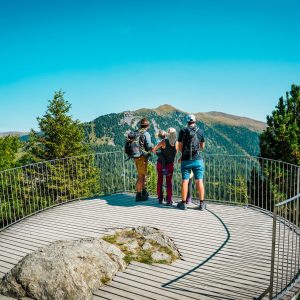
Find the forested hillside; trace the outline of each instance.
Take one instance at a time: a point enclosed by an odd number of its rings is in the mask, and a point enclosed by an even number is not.
[[[84,128],[86,140],[91,144],[93,150],[98,151],[112,150],[123,146],[126,134],[131,130],[137,128],[138,121],[143,117],[147,117],[151,124],[149,131],[153,138],[153,142],[157,141],[155,137],[158,130],[173,127],[179,131],[185,125],[185,117],[188,114],[168,105],[164,105],[154,109],[142,109],[135,111],[129,111],[117,114],[115,113],[101,116],[90,122],[84,124]],[[242,154],[257,155],[259,152],[259,134],[263,129],[265,125],[264,123],[245,118],[227,115],[225,120],[224,114],[218,113],[212,113],[203,114],[197,114],[198,121],[197,124],[204,131],[206,139],[206,153],[213,153]]]

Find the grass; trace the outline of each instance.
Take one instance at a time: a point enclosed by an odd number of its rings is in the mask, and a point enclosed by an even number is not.
[[[111,279],[106,275],[105,275],[103,276],[102,276],[100,280],[103,284],[107,284]]]
[[[117,244],[117,236],[115,235],[111,235],[107,236],[104,236],[102,239],[109,243],[113,244]]]
[[[137,261],[142,263],[149,264],[153,264],[153,260],[151,256],[152,255],[152,251],[150,250],[140,250],[137,257]]]

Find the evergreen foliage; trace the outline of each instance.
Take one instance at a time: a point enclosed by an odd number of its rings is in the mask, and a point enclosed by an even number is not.
[[[28,153],[21,160],[31,164],[13,171],[7,170],[0,173],[0,194],[5,195],[1,202],[0,218],[9,224],[27,215],[47,207],[67,201],[95,195],[100,193],[100,168],[96,161],[94,155],[88,155],[87,148],[84,144],[84,134],[83,129],[78,120],[74,121],[68,114],[71,106],[68,102],[64,100],[64,93],[60,91],[54,94],[54,98],[50,100],[46,113],[42,118],[38,118],[41,135],[32,130],[27,148]],[[10,167],[15,157],[14,154],[18,147],[17,141],[12,138],[6,138],[6,150],[9,149],[6,161],[3,165],[5,168]]]
[[[41,134],[39,134],[33,130],[32,130],[30,135],[29,152],[34,157],[41,160],[48,160],[68,157],[80,155],[86,153],[86,147],[84,144],[84,132],[82,126],[78,120],[72,120],[72,116],[67,115],[72,105],[64,99],[64,92],[59,91],[54,94],[53,100],[50,100],[45,115],[37,118]]]
[[[150,194],[156,195],[157,189],[157,174],[155,165],[151,162],[149,162],[147,168],[147,179],[146,184],[147,190],[148,190]]]
[[[281,97],[274,111],[267,118],[267,129],[261,134],[260,139],[261,156],[292,163],[300,166],[300,86],[292,85],[291,91],[286,93],[286,98]]]
[[[259,159],[260,168],[254,168],[251,173],[251,180],[249,186],[249,191],[255,202],[251,204],[270,210],[272,210],[275,204],[294,196],[297,192],[299,171],[297,166],[289,165],[278,162],[281,161],[296,165],[300,165],[300,86],[292,85],[291,91],[286,93],[285,100],[282,96],[279,100],[277,105],[271,115],[267,116],[267,128],[260,136],[260,141],[261,157],[271,159],[269,160]],[[256,186],[256,190],[252,189]]]
[[[4,170],[9,169],[14,167],[18,164],[17,161],[17,153],[20,147],[21,147],[21,143],[18,137],[14,136],[7,136],[3,137],[0,137],[0,170]]]

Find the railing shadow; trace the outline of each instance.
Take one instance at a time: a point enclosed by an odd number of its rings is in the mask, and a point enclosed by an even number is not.
[[[207,211],[208,211],[217,218],[224,228],[226,232],[227,236],[225,240],[219,248],[214,252],[206,259],[190,270],[162,285],[162,287],[168,287],[174,283],[185,277],[200,268],[216,256],[226,245],[229,241],[231,236],[228,228],[221,218],[216,214],[212,211],[207,209]]]

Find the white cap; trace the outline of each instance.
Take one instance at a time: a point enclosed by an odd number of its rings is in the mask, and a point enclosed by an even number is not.
[[[191,115],[188,115],[186,119],[187,121],[187,123],[194,122],[196,122],[196,118],[195,115],[189,114]]]

